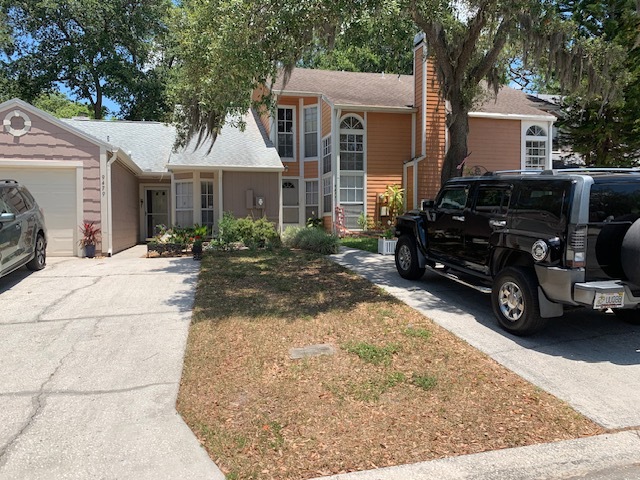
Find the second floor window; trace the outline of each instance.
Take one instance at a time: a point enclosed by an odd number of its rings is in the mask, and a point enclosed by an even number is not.
[[[318,110],[316,106],[311,107],[306,107],[304,110],[304,135],[305,156],[306,158],[317,157],[318,153]]]
[[[287,107],[279,107],[277,114],[277,146],[279,155],[283,159],[294,160],[294,112],[293,108]]]
[[[362,123],[355,116],[348,116],[341,122],[340,129],[340,170],[360,171],[364,171],[364,129]]]

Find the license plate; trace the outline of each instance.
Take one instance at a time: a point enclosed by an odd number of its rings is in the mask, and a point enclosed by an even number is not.
[[[595,295],[593,309],[619,308],[624,306],[624,291],[619,292],[611,293],[603,293],[597,292]]]

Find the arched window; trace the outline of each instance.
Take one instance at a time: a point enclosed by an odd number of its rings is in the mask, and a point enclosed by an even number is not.
[[[547,163],[547,154],[548,144],[547,133],[545,129],[538,125],[532,125],[526,130],[525,137],[525,163],[524,168],[527,169],[539,170],[545,168]]]
[[[365,132],[363,121],[354,115],[347,115],[340,123],[340,159],[339,166],[340,170],[339,203],[344,209],[346,227],[353,229],[358,229],[358,219],[364,211],[365,188],[364,181],[365,159],[364,136]]]

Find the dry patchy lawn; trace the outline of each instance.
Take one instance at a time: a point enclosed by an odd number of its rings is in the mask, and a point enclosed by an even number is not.
[[[274,252],[239,252],[208,255],[203,260],[177,408],[213,458],[230,479],[304,479],[318,476],[593,435],[603,430],[554,397],[543,392],[371,284],[323,258],[311,254],[282,250]],[[288,356],[290,348],[330,342],[336,346],[336,355],[293,360]]]

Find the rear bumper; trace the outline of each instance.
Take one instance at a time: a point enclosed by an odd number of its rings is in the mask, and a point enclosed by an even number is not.
[[[636,308],[640,303],[640,297],[635,297],[628,285],[621,281],[615,280],[610,281],[601,281],[578,283],[574,284],[574,300],[579,304],[586,306],[592,307],[597,293],[608,294],[613,294],[624,291],[624,306],[620,308]]]

